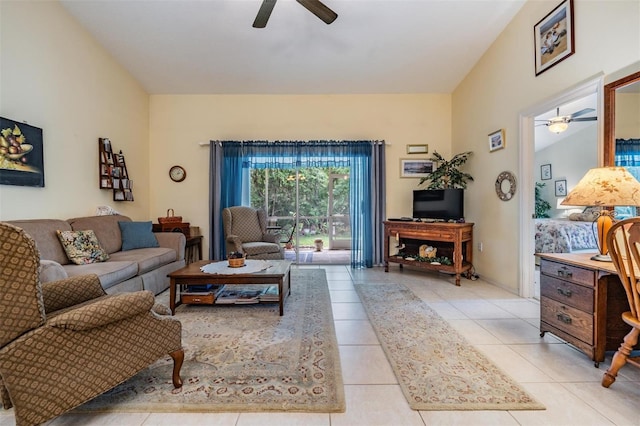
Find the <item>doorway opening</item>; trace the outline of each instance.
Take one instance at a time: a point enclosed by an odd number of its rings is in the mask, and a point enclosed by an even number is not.
[[[583,82],[524,111],[520,115],[520,137],[521,141],[520,160],[520,179],[522,183],[519,199],[520,205],[520,285],[519,292],[522,297],[538,298],[539,288],[536,278],[536,262],[535,194],[536,182],[542,182],[541,170],[536,162],[536,124],[541,123],[535,120],[545,116],[550,111],[556,111],[559,106],[575,103],[584,98],[595,95],[596,114],[601,114],[602,108],[602,97],[603,77],[599,75]],[[597,163],[591,167],[596,167],[602,163],[602,119],[596,122]],[[555,190],[549,203],[557,208],[559,198],[555,197]],[[555,180],[562,180],[562,174],[543,182],[551,182],[551,186],[555,187]],[[556,161],[567,161],[566,157],[562,159]],[[553,174],[553,163],[551,169]]]

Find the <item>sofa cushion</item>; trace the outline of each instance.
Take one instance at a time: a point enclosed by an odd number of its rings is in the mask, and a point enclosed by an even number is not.
[[[280,245],[272,243],[262,242],[246,242],[242,244],[243,251],[244,250],[248,257],[250,257],[253,255],[257,255],[273,253],[280,253],[281,249]]]
[[[137,262],[127,261],[114,261],[111,258],[108,262],[80,265],[67,265],[63,266],[69,277],[90,274],[97,274],[100,280],[100,283],[105,290],[111,287],[137,275],[138,267]]]
[[[118,215],[110,215],[106,216],[94,216],[69,219],[67,221],[71,226],[73,230],[93,230],[101,244],[108,254],[111,254],[121,250],[122,242],[120,228],[117,222],[126,221],[132,221],[129,217]]]
[[[57,236],[56,231],[59,230],[68,231],[72,230],[70,224],[66,221],[54,219],[32,219],[30,220],[19,220],[9,221],[7,222],[21,228],[36,241],[36,246],[40,254],[41,259],[52,260],[60,264],[68,264],[70,262]]]
[[[121,232],[122,242],[122,251],[126,251],[141,248],[160,247],[158,241],[152,230],[152,222],[150,221],[144,222],[122,221],[118,223]]]
[[[102,262],[110,258],[98,241],[95,234],[92,230],[76,231],[62,231],[58,230],[56,233],[70,261],[78,265]]]
[[[157,247],[159,248],[144,248],[118,252],[111,254],[111,261],[129,261],[137,263],[137,274],[140,275],[157,268],[163,265],[168,264],[177,260],[177,256],[175,250],[167,248]]]

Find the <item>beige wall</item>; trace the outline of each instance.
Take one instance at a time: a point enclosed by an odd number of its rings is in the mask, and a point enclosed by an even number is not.
[[[504,170],[512,170],[519,179],[520,142],[519,137],[519,113],[601,72],[606,75],[639,60],[640,54],[640,39],[632,33],[640,28],[640,3],[636,1],[597,1],[575,0],[575,54],[537,77],[534,72],[533,39],[533,26],[557,5],[557,1],[529,1],[521,10],[454,92],[453,97],[453,151],[473,150],[475,154],[468,168],[476,180],[469,187],[465,205],[467,218],[475,222],[475,241],[484,243],[484,252],[474,251],[474,262],[477,272],[484,278],[517,293],[519,285],[521,267],[519,263],[520,237],[519,222],[521,215],[530,215],[534,212],[522,212],[517,197],[509,202],[500,201],[494,193],[494,183],[497,175]],[[492,153],[488,151],[487,134],[499,128],[506,129],[506,148]]]
[[[640,59],[640,39],[629,35],[640,26],[640,4],[635,0],[575,0],[576,54],[535,78],[533,62],[533,26],[557,5],[557,1],[529,1],[451,96],[447,94],[336,96],[149,96],[56,2],[0,2],[0,46],[2,54],[0,82],[0,115],[44,128],[46,188],[0,186],[0,219],[39,217],[67,217],[94,213],[96,205],[108,204],[137,219],[157,218],[171,208],[191,223],[205,228],[208,215],[208,149],[197,144],[212,139],[383,139],[388,142],[387,216],[410,215],[411,191],[417,187],[417,179],[399,179],[399,159],[407,157],[404,145],[428,143],[430,152],[437,150],[446,156],[466,150],[475,151],[467,169],[475,178],[465,196],[466,217],[475,223],[475,239],[484,243],[483,253],[474,252],[475,269],[484,278],[517,292],[519,281],[519,219],[522,213],[517,199],[502,203],[493,192],[497,173],[508,169],[519,175],[519,113],[599,73],[610,74]],[[135,203],[113,203],[110,191],[98,190],[97,139],[102,136],[110,137],[116,149],[123,149],[134,185]],[[506,148],[489,154],[487,134],[502,127],[506,132]],[[170,182],[167,169],[176,163],[186,167],[188,177],[182,184]]]
[[[201,227],[204,236],[208,235],[209,148],[198,144],[212,140],[351,140],[374,139],[387,141],[387,217],[410,216],[412,190],[418,188],[418,179],[399,178],[399,158],[425,158],[430,155],[406,155],[406,144],[429,144],[430,154],[435,150],[446,156],[450,155],[451,129],[451,95],[434,94],[429,95],[334,95],[293,96],[267,95],[217,95],[151,96],[150,148],[149,157],[151,164],[151,217],[163,216],[168,208],[173,208],[184,220]],[[168,177],[168,169],[177,163],[187,169],[187,180],[175,184]],[[208,238],[205,242],[205,253],[208,253]]]
[[[633,85],[639,93],[617,93],[615,102],[616,106],[615,123],[615,134],[616,138],[629,139],[640,139],[640,81]]]
[[[147,218],[149,209],[148,112],[148,96],[137,82],[96,43],[87,33],[57,2],[47,1],[40,2],[30,1],[14,2],[0,1],[0,116],[43,128],[44,150],[45,188],[0,185],[0,220],[23,218],[65,218],[93,214],[98,205],[109,205],[135,218]],[[122,150],[125,155],[129,173],[134,182],[134,203],[112,202],[112,191],[98,189],[98,137],[109,137],[115,149]]]
[[[565,197],[555,197],[555,180],[566,180],[566,187],[568,192],[572,190],[588,170],[598,166],[597,131],[596,123],[589,123],[588,127],[576,132],[536,153],[533,169],[534,173],[534,181],[546,184],[540,191],[542,198],[550,203],[552,208],[548,213],[551,218],[565,217],[576,210],[581,211],[580,207],[557,209],[557,202]],[[552,180],[541,180],[540,169],[543,164],[551,164]]]

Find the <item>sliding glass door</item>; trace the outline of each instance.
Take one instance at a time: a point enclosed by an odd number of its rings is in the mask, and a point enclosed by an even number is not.
[[[220,212],[226,207],[237,205],[249,205],[265,207],[269,213],[273,231],[296,228],[298,253],[304,247],[317,249],[322,241],[322,250],[313,256],[314,261],[324,253],[325,246],[340,246],[350,239],[349,262],[352,268],[371,267],[382,262],[382,222],[385,215],[384,143],[377,141],[228,141],[212,142],[210,163],[211,171],[210,195],[212,216],[211,225],[212,255],[214,259],[225,258],[225,242]],[[329,207],[329,183],[331,174],[350,175],[344,187],[334,177],[333,206]],[[348,187],[348,203],[341,204],[334,196]],[[325,233],[327,240],[323,239],[318,231]],[[331,231],[332,243],[328,240]]]
[[[333,259],[342,258],[341,263],[349,263],[349,256],[338,256],[328,250],[351,250],[351,236],[349,214],[349,168],[331,168],[313,167],[297,169],[275,169],[271,168],[251,170],[250,205],[257,208],[264,208],[267,212],[270,231],[280,234],[280,239],[284,245],[286,258],[301,263],[336,263]]]
[[[345,250],[350,249],[351,245],[351,237],[350,218],[349,213],[350,209],[349,202],[349,174],[344,174],[333,173],[329,175],[328,202],[328,227],[329,249],[334,250],[340,249]]]

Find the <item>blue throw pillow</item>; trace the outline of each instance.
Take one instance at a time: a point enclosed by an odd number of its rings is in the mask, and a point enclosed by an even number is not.
[[[122,251],[125,251],[140,248],[159,247],[159,244],[155,236],[152,231],[152,221],[144,222],[137,222],[119,221],[118,223],[120,228],[122,240]]]

